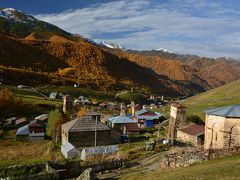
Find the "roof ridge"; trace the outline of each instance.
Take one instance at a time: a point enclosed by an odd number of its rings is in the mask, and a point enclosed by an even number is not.
[[[227,114],[226,112],[226,117],[232,112],[235,107],[235,106],[229,106],[229,108],[232,107],[231,108],[228,112]]]

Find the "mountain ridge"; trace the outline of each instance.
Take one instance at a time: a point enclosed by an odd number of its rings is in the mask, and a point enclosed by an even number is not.
[[[0,60],[0,66],[2,66],[2,75],[10,82],[16,83],[15,76],[10,73],[12,71],[19,73],[24,72],[35,76],[38,80],[44,77],[49,81],[53,83],[67,82],[70,84],[76,83],[80,77],[82,83],[89,84],[96,88],[118,89],[136,86],[150,90],[155,93],[173,96],[189,96],[224,84],[240,78],[240,71],[235,67],[240,67],[239,62],[201,58],[197,56],[183,56],[161,50],[159,51],[153,50],[150,55],[148,51],[139,52],[132,50],[109,48],[103,47],[95,42],[79,35],[74,35],[48,23],[38,20],[32,24],[12,21],[8,18],[0,17],[0,51],[1,55]],[[223,74],[216,71],[222,68]],[[23,12],[17,11],[19,16]],[[50,77],[46,76],[50,72]],[[33,82],[32,78],[29,82]]]

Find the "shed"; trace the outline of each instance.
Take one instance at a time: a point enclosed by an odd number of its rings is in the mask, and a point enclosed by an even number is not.
[[[38,116],[35,118],[35,120],[40,121],[46,123],[47,123],[48,119],[48,114],[42,114]]]
[[[205,130],[204,126],[193,123],[192,123],[177,129],[177,140],[188,143],[191,143],[193,145],[203,145],[204,141],[204,136]]]
[[[16,134],[16,140],[28,140],[29,132],[29,125],[25,125],[25,126],[18,128]]]
[[[29,140],[32,141],[39,141],[44,140],[45,134],[43,132],[39,133],[36,133],[32,132],[34,133],[29,133]]]
[[[102,156],[103,157],[113,154],[117,153],[119,150],[119,146],[117,145],[113,145],[109,146],[101,146],[89,148],[84,148],[81,153],[81,159],[85,161],[86,161],[91,158]]]
[[[51,94],[50,92],[49,98],[52,99],[58,99],[63,98],[56,92],[52,92]]]
[[[71,143],[68,142],[64,144],[61,146],[61,151],[64,157],[67,158],[73,158],[79,155],[80,153],[80,152],[76,147],[71,144]]]

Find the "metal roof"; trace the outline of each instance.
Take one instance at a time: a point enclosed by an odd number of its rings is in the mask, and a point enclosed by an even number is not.
[[[126,116],[116,116],[118,117],[114,117],[107,119],[110,121],[114,123],[124,124],[125,123],[137,123],[137,122],[133,120]]]
[[[26,125],[17,129],[16,135],[28,135],[29,133],[29,125]]]
[[[105,154],[114,153],[118,151],[119,151],[119,146],[117,145],[112,145],[108,146],[99,146],[95,147],[85,148],[82,150],[82,154],[84,151],[85,155],[100,154]]]
[[[209,115],[213,115],[225,117],[240,118],[240,105],[233,105],[235,106],[230,106],[222,107],[206,110],[205,113]]]
[[[75,148],[71,143],[68,142],[66,143],[61,146],[61,150],[65,150],[63,151],[68,152]]]
[[[70,121],[62,125],[62,128],[67,131],[70,132],[88,131],[95,131],[95,127],[97,130],[97,131],[106,130],[110,130],[110,128],[102,123],[98,121],[96,125],[96,120],[95,120],[88,116],[85,117],[77,118],[77,119]]]
[[[146,109],[142,109],[140,110],[135,112],[135,116],[136,114],[137,116],[147,112],[149,111]]]
[[[157,116],[147,116],[141,115],[143,116],[137,116],[138,119],[143,119],[150,120],[159,119],[159,116],[155,115]]]
[[[36,120],[43,120],[41,121],[48,119],[48,114],[41,114],[43,115],[39,115],[39,116],[34,119]]]
[[[198,136],[204,134],[205,130],[205,127],[204,126],[193,123],[189,124],[178,129],[178,130],[183,132],[194,136]]]

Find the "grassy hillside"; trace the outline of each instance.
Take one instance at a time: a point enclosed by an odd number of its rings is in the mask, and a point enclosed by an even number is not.
[[[239,179],[240,157],[239,153],[238,155],[235,155],[227,157],[219,158],[201,163],[196,164],[185,168],[167,169],[159,169],[156,171],[145,173],[134,172],[132,173],[123,174],[119,179],[125,179],[123,180],[132,179],[147,179],[151,180],[156,179],[175,179],[179,180],[194,179],[227,179]]]
[[[210,108],[220,107],[223,106],[240,104],[240,80],[238,80],[225,85],[208,91],[189,98],[188,99],[183,101],[182,103],[187,106],[188,110],[188,114],[194,114],[198,115],[203,119],[205,119],[205,115],[203,111]]]

